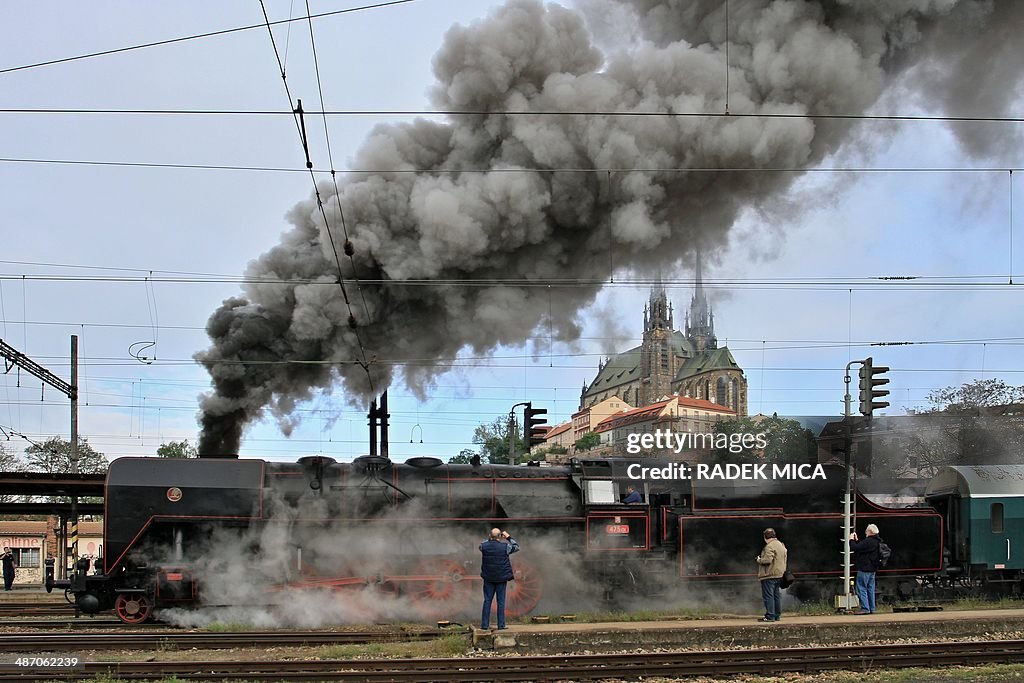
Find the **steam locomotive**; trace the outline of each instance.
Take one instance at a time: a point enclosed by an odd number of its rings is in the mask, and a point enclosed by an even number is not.
[[[688,477],[675,463],[615,458],[572,461],[564,466],[451,465],[430,457],[417,457],[400,464],[380,456],[364,456],[346,464],[315,455],[290,464],[259,460],[122,458],[111,463],[106,482],[103,556],[92,571],[88,560],[81,560],[66,580],[55,580],[49,567],[46,588],[62,588],[84,614],[112,609],[126,624],[144,623],[158,610],[254,600],[252,593],[238,594],[239,585],[258,585],[268,601],[311,589],[341,596],[372,593],[380,600],[403,600],[425,617],[464,613],[479,604],[478,543],[492,526],[510,530],[524,548],[514,559],[516,578],[509,586],[508,613],[522,616],[544,601],[573,599],[557,581],[558,572],[570,573],[610,599],[672,591],[704,592],[711,586],[754,585],[762,529],[773,526],[789,548],[790,569],[799,577],[791,591],[812,598],[837,592],[841,577],[843,468],[818,465],[816,478],[729,479]],[[1019,594],[1023,582],[1024,467],[946,469],[930,483],[926,506],[888,509],[856,495],[856,527],[875,523],[894,553],[878,579],[880,592],[904,598],[926,586],[987,586]],[[642,504],[622,504],[627,484],[642,492]]]

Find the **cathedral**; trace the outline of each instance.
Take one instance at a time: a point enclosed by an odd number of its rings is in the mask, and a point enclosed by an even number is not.
[[[676,395],[705,400],[731,409],[739,416],[747,415],[747,379],[727,347],[719,348],[714,329],[714,315],[703,290],[700,259],[698,255],[696,267],[695,289],[682,333],[674,328],[672,306],[668,301],[664,287],[659,284],[652,291],[644,312],[643,343],[637,347],[611,357],[599,365],[598,374],[589,385],[584,384],[580,401],[580,411],[612,397],[616,397],[635,407],[650,405],[665,397]]]

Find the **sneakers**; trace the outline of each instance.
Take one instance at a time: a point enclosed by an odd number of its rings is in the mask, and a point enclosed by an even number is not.
[[[778,620],[767,618],[768,617],[763,617],[758,620],[759,622],[764,623],[774,623]]]

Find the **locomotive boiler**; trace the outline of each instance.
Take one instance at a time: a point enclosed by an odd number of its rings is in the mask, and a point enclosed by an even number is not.
[[[762,528],[773,526],[790,549],[790,568],[800,579],[795,589],[811,597],[835,592],[841,574],[843,468],[823,466],[816,479],[784,478],[761,480],[698,478],[681,474],[664,479],[672,464],[646,459],[579,459],[562,466],[445,464],[437,458],[417,457],[400,464],[379,456],[364,456],[346,464],[315,455],[290,464],[251,459],[178,459],[122,458],[111,463],[106,484],[103,558],[93,572],[84,560],[64,582],[47,578],[48,587],[63,588],[85,614],[112,609],[124,623],[141,623],[160,610],[256,600],[240,587],[258,586],[261,601],[287,600],[299,590],[353,598],[372,592],[375,602],[401,601],[425,619],[473,612],[480,585],[478,543],[492,526],[511,530],[524,548],[514,559],[516,579],[509,584],[508,613],[519,616],[552,601],[571,608],[578,585],[611,600],[666,593],[702,594],[711,586],[755,586],[756,568],[751,559],[760,548]],[[857,525],[876,523],[895,553],[879,580],[910,582],[943,570],[944,522],[935,508],[886,509],[857,496]],[[623,504],[627,484],[639,489],[641,504]]]

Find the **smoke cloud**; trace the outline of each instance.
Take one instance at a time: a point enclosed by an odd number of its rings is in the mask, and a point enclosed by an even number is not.
[[[1024,3],[987,0],[747,0],[730,5],[727,65],[724,5],[720,0],[637,0],[618,4],[631,9],[636,38],[604,55],[596,46],[581,13],[531,0],[511,0],[482,22],[451,28],[434,60],[433,106],[453,113],[444,120],[377,126],[355,157],[353,167],[367,170],[319,188],[330,229],[340,252],[342,209],[355,254],[340,261],[351,309],[343,297],[334,250],[314,198],[300,203],[287,215],[292,227],[276,246],[251,263],[243,295],[225,301],[207,323],[212,346],[195,357],[212,373],[213,391],[201,398],[201,455],[234,455],[245,425],[270,411],[286,435],[295,426],[294,406],[340,383],[349,402],[360,404],[398,378],[422,397],[460,351],[483,355],[500,345],[520,345],[539,326],[557,342],[579,337],[578,313],[595,299],[599,284],[531,288],[523,284],[565,279],[599,282],[607,278],[610,258],[618,270],[666,270],[691,261],[697,247],[708,253],[722,246],[735,219],[744,208],[767,212],[799,175],[794,173],[676,171],[671,169],[813,167],[857,136],[854,122],[805,118],[803,114],[860,114],[897,88],[914,104],[953,114],[1000,115],[1017,99],[1024,55],[1008,32],[1021,24]],[[539,112],[725,112],[727,67],[729,112],[798,115],[792,118],[548,115]],[[966,151],[991,154],[1006,131],[974,126],[954,128]],[[601,9],[601,0],[586,0],[587,10]],[[299,279],[302,285],[267,282]]]
[[[479,544],[491,527],[482,524],[478,534],[412,522],[432,515],[415,500],[404,505],[400,516],[384,515],[360,526],[342,520],[317,524],[309,521],[327,518],[324,499],[304,499],[296,504],[274,502],[267,523],[244,529],[217,527],[208,538],[189,542],[187,558],[173,559],[168,548],[144,548],[140,555],[152,563],[188,564],[199,587],[201,607],[161,609],[157,618],[181,627],[206,626],[213,623],[243,624],[258,627],[317,627],[342,624],[425,622],[446,619],[465,624],[478,623],[482,598]],[[518,609],[554,613],[584,610],[597,611],[603,604],[604,586],[586,577],[581,554],[567,549],[567,534],[530,531],[521,539],[522,551],[510,557],[517,578],[508,585],[508,609],[511,616]]]

